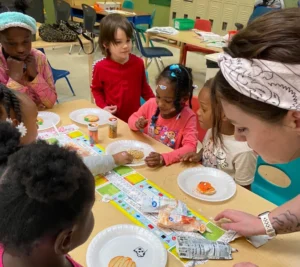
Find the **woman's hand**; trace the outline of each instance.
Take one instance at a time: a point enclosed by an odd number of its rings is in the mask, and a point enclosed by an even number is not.
[[[143,130],[147,125],[148,124],[148,120],[146,119],[144,118],[146,117],[141,116],[143,117],[141,117],[136,121],[135,125],[138,130]]]
[[[245,263],[239,263],[234,265],[233,267],[260,267],[256,265],[248,262],[243,262]]]
[[[165,163],[162,155],[156,152],[151,152],[148,157],[145,158],[145,162],[148,167],[153,167],[151,168],[158,167],[165,165]]]
[[[226,230],[231,230],[235,231],[241,235],[245,236],[249,236],[266,234],[266,232],[260,218],[244,212],[233,210],[225,210],[219,214],[215,217],[215,221],[220,221],[218,220],[225,219],[230,220],[230,222],[223,223],[222,222],[221,227]]]
[[[128,153],[124,151],[125,152],[121,152],[113,155],[114,160],[116,165],[121,166],[119,165],[124,165],[132,163],[133,159],[132,155],[131,155]]]
[[[110,105],[112,106],[107,106],[103,109],[105,110],[112,114],[116,114],[117,110],[117,106],[115,105]]]
[[[10,57],[8,57],[7,62],[8,69],[7,71],[7,75],[12,79],[17,82],[20,82],[23,76],[24,72],[24,61],[20,61],[12,58]]]
[[[191,162],[198,163],[200,162],[202,157],[200,153],[192,152],[190,152],[186,154],[181,157],[180,161],[183,162]]]
[[[35,79],[38,73],[37,70],[36,61],[33,55],[29,55],[25,60],[26,66],[26,72],[29,78],[29,81],[31,81]]]

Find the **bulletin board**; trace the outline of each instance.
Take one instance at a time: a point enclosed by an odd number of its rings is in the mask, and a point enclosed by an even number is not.
[[[149,4],[153,4],[163,6],[170,6],[171,4],[171,0],[149,0]]]

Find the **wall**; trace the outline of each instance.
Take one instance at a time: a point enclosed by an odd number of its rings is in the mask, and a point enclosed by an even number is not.
[[[286,8],[287,7],[297,7],[298,5],[297,4],[298,0],[284,0]]]
[[[152,12],[154,8],[156,9],[156,13],[154,21],[154,26],[169,26],[169,19],[170,11],[170,7],[154,5],[151,4],[150,5],[148,0],[133,0],[135,6],[135,10],[137,11],[141,11],[145,12],[152,13]]]
[[[55,23],[55,13],[54,9],[53,0],[43,0],[44,2],[44,6],[46,13],[46,23]]]

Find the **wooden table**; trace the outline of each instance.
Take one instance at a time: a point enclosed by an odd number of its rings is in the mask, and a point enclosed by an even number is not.
[[[149,46],[150,39],[157,37],[172,41],[178,42],[179,44],[180,52],[179,61],[177,62],[182,62],[184,45],[187,44],[209,49],[216,52],[216,53],[221,52],[222,52],[222,48],[212,47],[208,47],[206,43],[201,40],[198,35],[191,30],[187,31],[180,31],[175,35],[162,34],[150,33],[146,33],[146,47],[150,47]],[[147,61],[145,58],[145,66],[147,66]]]
[[[125,12],[121,15],[123,15],[128,18],[127,19],[135,24],[151,24],[151,14],[144,12],[136,11],[132,11],[124,9],[125,10],[120,10]],[[80,5],[71,5],[71,17],[75,17],[83,19],[83,15],[82,6]],[[97,22],[99,22],[103,17],[108,15],[112,13],[104,10],[100,10],[102,11],[96,11],[97,15]]]
[[[177,184],[177,175],[189,166],[179,163],[168,167],[163,167],[158,170],[140,166],[137,170],[143,175],[154,182],[160,187],[166,190],[177,198],[185,202],[191,208],[201,213],[209,218],[213,217],[224,209],[230,208],[243,210],[253,214],[258,214],[264,211],[272,210],[275,206],[242,187],[237,186],[237,192],[235,196],[227,202],[219,203],[208,203],[197,200],[187,195],[180,190]],[[254,262],[261,267],[299,267],[300,261],[300,255],[299,251],[300,243],[300,233],[294,233],[292,234],[279,236],[262,247],[257,249],[242,238],[233,242],[232,246],[238,249],[239,253],[234,253],[234,261],[210,261],[204,266],[213,267],[232,267],[234,263],[246,261]],[[100,202],[100,196],[96,193],[96,201],[93,210],[95,218],[95,226],[93,231],[87,242],[70,253],[74,259],[84,266],[86,266],[86,254],[88,246],[95,235],[107,227],[118,224],[128,224],[132,223],[128,218],[108,203]],[[135,133],[130,131],[127,124],[119,120],[118,129],[118,139],[134,139],[149,143],[152,146],[159,152],[169,152],[169,148],[151,138],[140,133]],[[69,118],[69,112],[82,108],[96,107],[86,100],[78,100],[56,105],[51,111],[55,112],[60,115],[62,124],[67,125],[73,123]],[[114,140],[109,139],[107,125],[99,129],[100,144],[106,146]],[[181,267],[182,265],[176,258],[169,254],[167,267]],[[87,133],[87,128],[79,125],[82,132]]]
[[[39,33],[37,29],[36,37],[36,41],[33,41],[32,43],[32,47],[35,48],[44,48],[63,47],[68,47],[72,45],[79,45],[79,43],[78,41],[70,42],[49,42],[43,41],[39,35]],[[89,79],[89,84],[91,84],[92,78],[92,68],[94,61],[94,53],[89,55],[88,54],[88,59]],[[88,52],[91,51],[92,51],[92,45],[90,41],[81,36],[82,43],[85,45],[88,44],[89,46],[87,50]],[[37,27],[39,28],[40,24],[41,23],[37,23]],[[91,98],[92,100],[92,95]]]

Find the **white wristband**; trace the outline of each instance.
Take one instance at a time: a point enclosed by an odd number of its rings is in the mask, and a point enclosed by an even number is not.
[[[261,220],[266,231],[266,234],[270,237],[272,238],[276,236],[276,232],[272,225],[270,220],[269,217],[269,213],[271,212],[265,212],[259,215],[259,216]]]

